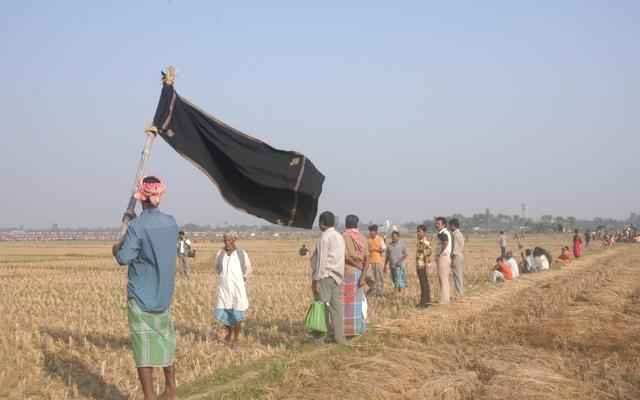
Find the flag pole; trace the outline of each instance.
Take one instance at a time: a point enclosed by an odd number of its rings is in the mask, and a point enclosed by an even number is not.
[[[123,216],[120,234],[120,241],[124,240],[124,237],[130,221],[136,217],[135,210],[136,200],[134,196],[138,189],[138,184],[143,176],[144,168],[149,157],[150,151],[154,140],[159,131],[157,127],[150,124],[144,129],[147,136],[145,144],[142,152],[133,186],[132,193],[126,210]],[[166,72],[161,72],[163,84],[172,85],[176,75],[176,71],[174,67],[168,65]]]
[[[136,200],[134,196],[138,189],[138,184],[143,176],[145,166],[149,156],[152,145],[158,131],[156,127],[149,125],[144,129],[147,135],[146,141],[141,156],[136,174],[130,199],[126,210],[124,213],[120,233],[120,240],[123,240],[130,221],[136,217],[135,210]]]

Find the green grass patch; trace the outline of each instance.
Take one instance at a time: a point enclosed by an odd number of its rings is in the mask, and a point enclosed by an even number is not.
[[[326,345],[322,347],[316,347],[309,344],[298,345],[269,357],[249,362],[233,364],[218,370],[213,375],[200,378],[194,382],[180,386],[177,393],[182,397],[210,393],[208,398],[215,399],[223,398],[240,399],[254,398],[266,394],[270,389],[279,386],[288,372],[292,370],[320,368],[329,361],[352,355],[354,351],[371,352],[378,351],[389,340],[390,336],[387,332],[368,332],[361,337],[351,340],[343,345]]]

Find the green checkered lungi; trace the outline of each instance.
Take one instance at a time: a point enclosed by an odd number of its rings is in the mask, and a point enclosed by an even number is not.
[[[155,313],[151,312],[146,312],[141,309],[135,300],[131,299],[127,302],[128,308],[128,318],[131,336],[132,347],[137,368],[138,367],[165,367],[173,364],[176,345],[176,336],[171,314],[170,308],[162,312]]]

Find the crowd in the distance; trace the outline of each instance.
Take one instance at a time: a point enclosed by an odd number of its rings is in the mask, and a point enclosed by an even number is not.
[[[496,263],[491,269],[490,277],[493,282],[500,281],[510,281],[525,273],[534,273],[551,269],[557,269],[568,264],[573,260],[581,257],[583,248],[590,248],[592,240],[601,239],[603,246],[611,246],[618,242],[640,243],[640,237],[633,223],[623,231],[615,231],[614,232],[585,230],[584,239],[580,236],[578,228],[574,230],[572,249],[567,246],[562,247],[558,256],[553,258],[547,250],[541,247],[536,247],[532,250],[527,248],[521,255],[520,263],[511,251],[506,251],[507,237],[502,230],[497,240],[501,251],[501,256],[496,259]],[[522,245],[518,242],[518,246],[521,250]],[[516,238],[521,237],[516,234]]]
[[[528,249],[520,253],[521,261],[517,261],[515,256],[512,251],[507,251],[507,243],[508,239],[504,231],[501,231],[497,241],[501,251],[501,256],[496,259],[496,263],[491,269],[490,278],[492,282],[501,281],[510,281],[517,278],[522,274],[531,273],[548,270],[557,264],[565,264],[569,262],[572,257],[568,247],[563,247],[559,256],[554,260],[550,253],[545,249],[541,247],[536,247],[532,250]],[[577,229],[574,231],[573,244],[573,257],[580,258],[582,251],[582,240]],[[586,246],[590,247],[590,237],[586,241]],[[518,242],[519,249],[522,249],[522,245]]]

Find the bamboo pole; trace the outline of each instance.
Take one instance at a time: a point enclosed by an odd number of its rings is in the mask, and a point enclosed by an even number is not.
[[[133,185],[132,193],[126,210],[123,216],[120,234],[120,242],[123,241],[130,221],[136,217],[135,210],[136,200],[133,196],[137,192],[139,183],[143,176],[144,168],[149,157],[151,147],[155,138],[158,133],[158,128],[150,124],[145,129],[147,137],[141,156]],[[162,76],[162,80],[165,85],[173,85],[177,71],[172,66],[168,66],[166,72],[161,72]]]
[[[130,221],[136,217],[135,211],[136,199],[132,196],[138,191],[138,184],[143,176],[145,166],[149,156],[152,145],[158,130],[151,126],[145,129],[147,136],[146,141],[141,156],[136,174],[130,199],[126,210],[123,216],[120,234],[120,241],[123,240]]]

